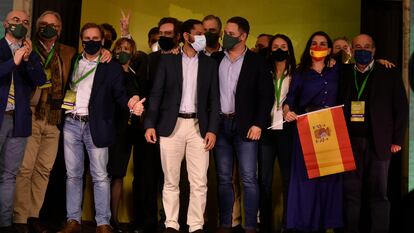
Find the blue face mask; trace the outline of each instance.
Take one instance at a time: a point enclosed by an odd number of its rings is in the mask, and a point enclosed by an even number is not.
[[[360,50],[355,50],[354,53],[354,57],[357,64],[365,65],[369,64],[372,60],[373,59],[372,52],[367,50],[362,49]]]

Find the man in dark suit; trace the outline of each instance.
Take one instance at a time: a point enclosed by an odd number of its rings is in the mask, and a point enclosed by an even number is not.
[[[243,187],[244,198],[245,228],[246,232],[251,233],[256,232],[258,205],[257,160],[258,141],[261,135],[261,131],[270,124],[270,113],[274,100],[272,80],[270,73],[266,71],[264,59],[246,48],[246,42],[250,28],[248,21],[241,17],[233,17],[228,20],[224,30],[223,47],[225,51],[211,55],[219,61],[219,78],[221,113],[220,131],[215,148],[215,157],[218,180],[220,219],[220,228],[218,232],[222,233],[231,232],[232,209],[234,200],[234,195],[232,186],[233,162],[235,155],[239,163],[239,171]]]
[[[134,150],[133,154],[134,164],[134,178],[133,182],[134,204],[134,225],[136,233],[141,233],[145,232],[152,233],[157,231],[157,226],[161,231],[164,228],[163,223],[165,216],[163,210],[160,210],[160,225],[158,226],[158,195],[161,191],[162,183],[162,175],[159,146],[159,143],[147,143],[144,137],[141,138],[144,139],[139,141],[141,150]],[[160,63],[161,54],[171,53],[171,51],[179,51],[178,47],[180,36],[180,28],[181,22],[175,18],[169,17],[164,17],[159,21],[158,26],[160,41],[160,50],[150,53],[147,58],[145,87],[142,92],[141,97],[147,97],[152,89],[156,73]],[[145,101],[146,107],[149,105],[149,101]],[[145,134],[145,130],[143,130],[142,134]]]
[[[30,100],[31,92],[35,86],[43,84],[46,80],[45,74],[43,72],[39,57],[32,50],[32,44],[30,40],[25,38],[27,31],[30,26],[29,21],[29,17],[24,11],[10,11],[2,25],[7,29],[5,37],[0,40],[0,232],[13,232],[12,223],[14,193],[16,176],[24,154],[24,149],[27,141],[27,137],[30,136],[32,127],[31,120]]]
[[[359,226],[361,206],[363,197],[362,190],[366,190],[369,206],[371,232],[389,232],[390,206],[387,194],[388,171],[392,154],[400,151],[404,141],[404,133],[406,129],[408,120],[408,104],[401,76],[395,68],[388,69],[373,60],[375,52],[375,43],[369,35],[361,34],[354,38],[352,45],[352,52],[357,64],[345,66],[341,80],[341,98],[345,105],[345,113],[357,169],[344,175],[344,183],[345,233],[351,233],[360,232]]]
[[[219,111],[219,96],[217,82],[217,72],[216,63],[202,52],[205,47],[204,29],[201,21],[195,20],[188,20],[182,24],[182,36],[184,40],[184,45],[180,54],[169,54],[161,55],[160,61],[149,100],[149,107],[144,124],[146,131],[145,136],[148,142],[153,143],[157,142],[157,133],[160,137],[161,164],[164,174],[163,203],[166,216],[166,233],[179,232],[180,227],[178,223],[180,194],[179,189],[181,163],[185,155],[187,165],[188,177],[190,184],[190,200],[187,217],[187,222],[190,232],[201,232],[204,224],[204,212],[206,204],[207,186],[207,173],[209,161],[209,152],[214,146],[218,129]]]
[[[84,52],[75,59],[72,65],[71,79],[67,82],[69,87],[66,92],[62,107],[67,110],[63,129],[64,147],[64,154],[67,173],[66,188],[66,196],[67,222],[60,233],[80,233],[80,224],[82,212],[82,195],[84,151],[84,144],[88,153],[90,164],[90,171],[93,182],[97,229],[96,232],[104,233],[113,232],[109,224],[110,218],[110,183],[107,172],[108,152],[108,147],[116,141],[116,131],[114,121],[115,106],[117,103],[126,108],[134,109],[135,114],[140,115],[143,110],[142,102],[146,99],[139,101],[137,95],[128,100],[123,82],[123,77],[120,65],[114,62],[100,63],[103,43],[103,30],[95,23],[86,23],[81,30],[81,36]]]

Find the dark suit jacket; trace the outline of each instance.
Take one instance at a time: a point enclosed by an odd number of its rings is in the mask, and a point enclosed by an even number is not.
[[[236,89],[235,104],[236,121],[238,133],[244,136],[246,135],[250,127],[254,125],[259,127],[263,130],[270,126],[270,120],[271,112],[274,102],[274,93],[273,80],[270,72],[271,68],[266,65],[264,58],[257,54],[247,50],[244,59],[241,70]],[[217,60],[219,65],[225,55],[223,51],[219,52],[213,53],[211,57]]]
[[[183,82],[182,55],[165,54],[161,55],[153,86],[151,90],[149,108],[144,123],[144,128],[155,128],[160,136],[168,136],[173,132],[178,116],[182,95]],[[207,132],[211,132],[217,134],[219,121],[219,108],[220,110],[217,72],[216,62],[202,53],[199,53],[198,58],[197,93],[197,112],[201,136],[204,137]]]
[[[404,136],[408,121],[408,107],[407,98],[401,76],[397,69],[387,69],[380,64],[376,63],[370,76],[371,82],[368,99],[369,103],[369,108],[367,111],[372,129],[371,135],[372,135],[376,152],[379,159],[388,159],[391,155],[390,146],[394,144],[402,146],[404,143]],[[340,99],[345,105],[344,112],[348,125],[350,120],[350,108],[352,99],[351,94],[355,87],[354,76],[354,65],[346,65],[341,76],[340,83]]]
[[[115,143],[116,137],[115,116],[116,104],[120,105],[126,109],[129,100],[124,84],[124,77],[122,71],[122,67],[116,62],[112,60],[110,63],[99,63],[95,73],[88,109],[89,115],[89,126],[94,144],[98,147],[107,147]],[[71,82],[73,75],[73,68],[75,59],[72,60],[72,70],[68,84]]]
[[[32,122],[30,106],[30,101],[31,93],[35,86],[45,84],[46,78],[38,56],[35,52],[31,53],[27,62],[23,60],[19,66],[15,65],[12,53],[5,38],[0,39],[0,127],[3,121],[4,113],[7,105],[7,101],[13,73],[13,79],[15,90],[15,112],[14,116],[15,122],[14,127],[13,136],[18,137],[26,137],[31,135],[32,129]]]

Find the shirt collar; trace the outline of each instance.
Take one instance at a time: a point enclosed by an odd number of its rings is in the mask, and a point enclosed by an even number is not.
[[[375,61],[374,59],[373,59],[370,64],[366,67],[365,68],[365,69],[361,71],[361,69],[360,71],[356,64],[354,65],[354,69],[359,72],[362,73],[364,73],[372,69],[374,65]]]
[[[93,58],[95,59],[91,61],[86,58],[85,53],[84,51],[82,54],[82,56],[81,60],[87,62],[94,63],[98,63],[98,60],[100,56],[99,54],[96,58]]]
[[[224,50],[224,53],[228,60],[232,62],[232,63],[237,61],[242,58],[244,58],[245,55],[247,51],[247,47],[246,45],[244,52],[238,57],[233,61],[231,59],[228,51],[226,50]]]
[[[16,45],[20,47],[22,46],[22,41],[17,42],[19,43],[14,43],[9,40],[5,37],[3,38],[5,38],[7,42],[9,47],[13,46],[17,46]]]
[[[185,58],[189,58],[190,59],[198,57],[199,53],[199,52],[196,51],[196,55],[193,57],[186,56],[188,55],[185,53],[183,48],[185,46],[182,46],[181,48],[180,46],[180,51],[183,57]]]

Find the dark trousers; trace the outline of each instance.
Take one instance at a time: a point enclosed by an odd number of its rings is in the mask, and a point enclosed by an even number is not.
[[[133,193],[134,215],[135,224],[137,228],[144,229],[148,232],[156,232],[158,221],[158,197],[161,192],[162,182],[163,179],[162,174],[160,157],[159,144],[150,144],[145,141],[143,130],[139,137],[139,140],[133,152],[134,166]]]
[[[360,232],[361,207],[363,201],[363,197],[367,197],[369,210],[370,228],[370,232],[381,233],[388,233],[389,229],[390,209],[390,205],[387,194],[387,188],[388,174],[390,159],[384,160],[379,160],[375,152],[372,140],[366,138],[356,137],[351,137],[351,143],[357,168],[357,170],[350,172],[344,173],[344,197],[345,219],[345,233],[355,233]],[[366,194],[362,192],[368,192]]]
[[[285,215],[286,211],[287,195],[290,173],[290,165],[292,146],[292,128],[288,125],[282,130],[267,130],[263,131],[259,145],[258,163],[259,173],[260,202],[259,206],[260,210],[260,221],[261,225],[260,230],[264,233],[268,233],[272,232],[272,226],[274,226],[274,222],[272,220],[273,211],[272,210],[272,189],[274,161],[278,158],[279,165],[281,172],[283,184],[283,225],[285,222]]]

